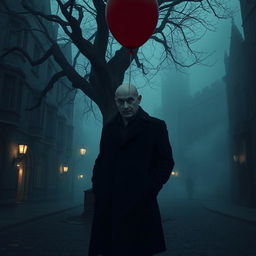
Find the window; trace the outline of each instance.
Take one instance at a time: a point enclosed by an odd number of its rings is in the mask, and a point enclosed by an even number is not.
[[[53,69],[50,63],[48,63],[47,72],[47,80],[49,81],[51,78],[53,71]]]
[[[65,145],[65,138],[64,134],[65,130],[64,132],[65,126],[64,128],[65,123],[63,118],[61,117],[58,118],[57,129],[57,147],[60,148],[64,149]]]
[[[16,103],[15,106],[16,110],[20,115],[21,110],[22,98],[22,94],[23,82],[20,80],[15,89],[16,93],[15,92],[16,97],[15,102]]]
[[[5,42],[5,47],[8,48],[14,47],[18,47],[26,49],[27,45],[27,38],[28,34],[23,24],[16,20],[11,20],[8,28],[6,29],[8,30],[6,35]]]
[[[56,118],[55,113],[53,108],[49,107],[47,107],[46,115],[45,130],[45,135],[46,137],[51,139],[55,139],[56,133]]]
[[[33,61],[35,61],[39,59],[40,57],[40,49],[38,45],[36,43],[34,46],[33,59]],[[34,66],[32,67],[32,71],[36,76],[40,76],[39,75],[40,68],[39,70],[40,65],[36,65],[38,66]]]
[[[53,69],[52,65],[48,62],[47,69],[46,83],[48,83],[52,77]],[[48,95],[52,95],[54,88],[52,88],[49,92],[48,90]]]
[[[44,118],[45,104],[44,99],[39,106],[31,111],[30,112],[30,126],[36,128],[42,129],[44,122]],[[32,99],[31,106],[35,106],[38,102],[38,96],[34,95],[33,94]]]
[[[26,50],[28,45],[28,31],[24,30],[23,35],[23,45],[22,45],[24,50]]]
[[[251,29],[252,43],[256,43],[256,15],[254,11],[251,15],[251,19],[250,23]]]
[[[15,90],[16,77],[8,74],[4,74],[2,89],[0,99],[1,97],[0,103],[2,108],[13,110],[17,109],[16,108],[15,103],[16,93],[17,93]]]
[[[63,91],[62,93],[63,88],[62,83],[58,83],[56,84],[57,90],[57,104],[60,104],[62,100],[63,96]]]
[[[35,182],[35,186],[39,188],[42,188],[44,184],[44,162],[42,157],[40,156],[38,159],[38,164],[36,169]]]

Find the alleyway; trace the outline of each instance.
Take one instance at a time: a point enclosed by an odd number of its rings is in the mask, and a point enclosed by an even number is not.
[[[203,207],[200,201],[177,200],[170,203],[169,207],[162,205],[160,206],[168,250],[166,253],[159,254],[159,256],[256,256],[256,224],[242,221],[218,214],[209,211]],[[88,223],[81,225],[72,224],[67,222],[68,217],[78,215],[83,211],[82,206],[68,211],[47,217],[40,220],[17,226],[0,232],[0,256],[86,256],[89,242],[90,218],[87,219]]]

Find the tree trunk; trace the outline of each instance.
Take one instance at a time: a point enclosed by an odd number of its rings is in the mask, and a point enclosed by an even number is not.
[[[102,109],[101,110],[102,115],[103,119],[103,126],[107,124],[118,112],[114,99],[110,102],[109,102],[108,106],[106,108]]]

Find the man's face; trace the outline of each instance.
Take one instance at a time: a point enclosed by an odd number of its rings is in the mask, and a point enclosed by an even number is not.
[[[139,107],[139,105],[141,101],[141,96],[131,91],[123,90],[125,91],[118,92],[115,97],[115,100],[118,110],[123,118],[130,118],[135,115]]]

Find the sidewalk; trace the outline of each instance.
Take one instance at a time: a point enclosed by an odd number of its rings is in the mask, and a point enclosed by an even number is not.
[[[15,205],[17,206],[12,206],[0,207],[0,231],[4,230],[17,225],[22,224],[65,211],[73,208],[80,207],[85,202],[81,201],[70,202],[62,201],[53,201],[51,202],[26,202]],[[252,223],[256,223],[256,208],[250,208],[234,205],[230,203],[212,200],[205,200],[200,202],[202,206],[208,210],[231,217],[235,218]],[[93,202],[90,193],[87,197],[87,202],[88,206],[87,211],[87,215],[92,215],[92,210],[90,206]],[[162,213],[163,213],[162,220],[164,222],[172,219],[170,213],[163,208]],[[72,216],[67,221],[77,223],[85,221],[83,217],[80,221],[80,216]],[[189,200],[190,202],[192,203],[193,200]],[[161,201],[160,203],[160,209],[161,207]]]
[[[83,203],[83,201],[76,201],[72,202],[66,201],[53,201],[49,202],[29,202],[19,203],[13,206],[0,206],[0,231],[4,230],[17,225],[22,224],[42,218],[48,216],[55,214],[74,208],[81,206]]]
[[[231,217],[239,219],[245,221],[253,223],[256,223],[256,208],[243,207],[238,205],[235,205],[231,203],[225,202],[215,201],[211,200],[213,201],[202,201],[202,206],[211,211],[221,214]]]

